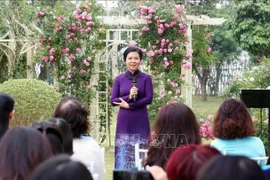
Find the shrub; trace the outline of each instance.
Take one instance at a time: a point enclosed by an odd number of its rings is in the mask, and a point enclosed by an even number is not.
[[[203,140],[206,141],[213,140],[214,138],[212,132],[212,127],[213,119],[212,115],[208,115],[207,118],[203,119],[201,116],[198,121],[198,122],[200,126],[200,134]]]
[[[11,121],[11,127],[22,125],[28,126],[32,124],[33,121],[44,119],[51,117],[55,107],[61,98],[61,94],[55,91],[54,88],[42,81],[34,79],[15,79],[9,80],[4,82],[0,87],[0,92],[6,93],[12,95],[15,100],[15,119]]]
[[[236,77],[235,79],[231,80],[230,85],[229,87],[225,89],[225,91],[224,95],[227,97],[231,97],[233,96],[238,98],[240,95],[242,89],[263,89],[267,88],[270,84],[270,59],[266,59],[266,58],[262,60],[259,65],[253,67],[252,70],[244,72],[243,76],[241,77]]]

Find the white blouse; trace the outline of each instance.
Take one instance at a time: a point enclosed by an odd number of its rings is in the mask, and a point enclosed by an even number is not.
[[[83,136],[80,138],[74,138],[73,141],[73,155],[70,157],[74,160],[80,161],[82,163],[88,168],[91,173],[94,180],[104,180],[105,172],[104,160],[104,156],[101,148],[98,144],[92,137]]]

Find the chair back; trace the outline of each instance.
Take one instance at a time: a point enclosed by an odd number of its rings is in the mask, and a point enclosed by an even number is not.
[[[267,162],[268,158],[268,156],[264,156],[266,157],[256,157],[250,159],[257,161],[256,162],[261,166],[265,166]]]
[[[146,149],[140,149],[140,148],[139,144],[135,144],[135,166],[139,169],[137,170],[141,170],[143,169],[142,164],[143,159],[146,159],[148,150]]]

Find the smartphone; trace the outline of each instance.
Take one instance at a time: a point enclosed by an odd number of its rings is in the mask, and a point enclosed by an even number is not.
[[[154,180],[153,176],[148,171],[144,170],[114,170],[113,173],[113,180]]]

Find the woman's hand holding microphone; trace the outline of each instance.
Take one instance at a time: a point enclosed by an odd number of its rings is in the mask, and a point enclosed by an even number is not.
[[[129,99],[131,99],[136,100],[138,92],[138,88],[134,86],[130,89]],[[119,107],[129,109],[129,105],[126,101],[121,98],[119,98],[121,102],[113,102],[113,103],[118,105]]]
[[[130,89],[130,92],[129,99],[133,99],[135,102],[136,98],[137,100],[138,88],[134,86]]]

